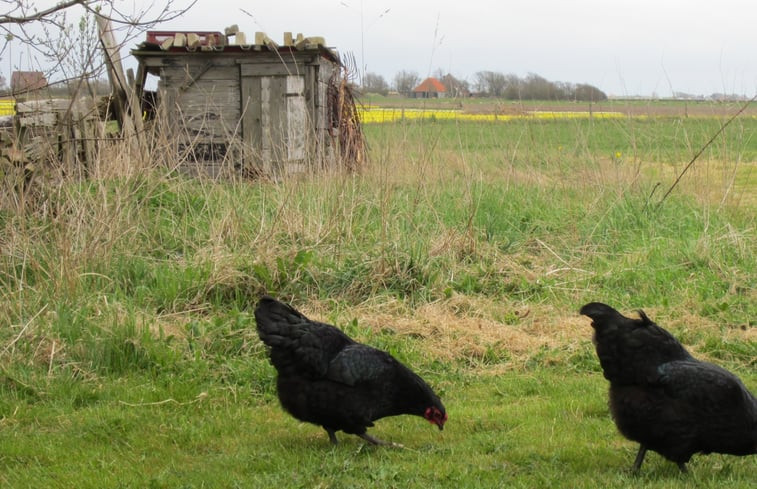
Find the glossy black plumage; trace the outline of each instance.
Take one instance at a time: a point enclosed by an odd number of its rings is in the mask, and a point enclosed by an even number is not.
[[[613,418],[620,432],[629,439],[639,443],[640,447],[633,469],[638,472],[648,449],[659,453],[685,471],[685,465],[695,453],[720,453],[736,455],[757,454],[757,400],[737,377],[719,366],[696,359],[668,332],[654,323],[641,310],[639,319],[628,318],[609,306],[594,302],[581,307],[580,313],[591,318],[594,331],[593,341],[605,378],[610,382],[609,403]]]
[[[326,430],[332,443],[337,443],[335,432],[340,431],[357,435],[376,445],[385,443],[365,433],[367,428],[373,426],[373,421],[384,417],[405,414],[422,416],[442,429],[447,417],[444,406],[430,387],[416,374],[385,352],[356,342],[333,326],[309,319],[290,306],[265,295],[256,306],[255,315],[259,337],[269,348],[271,362],[278,372],[277,386],[280,403],[294,418],[321,426]]]

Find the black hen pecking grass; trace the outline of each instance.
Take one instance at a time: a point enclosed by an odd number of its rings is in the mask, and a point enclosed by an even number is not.
[[[337,444],[336,432],[340,430],[360,437],[373,444],[390,444],[367,434],[366,429],[373,426],[373,422],[384,417],[406,414],[421,416],[442,429],[447,419],[445,408],[440,400],[425,381],[386,352],[356,342],[333,326],[311,320],[290,306],[265,295],[260,300],[255,311],[258,335],[270,349],[270,360],[278,372],[277,385],[279,400],[286,411],[299,420],[322,426],[327,432],[332,443]]]
[[[686,471],[686,464],[695,453],[719,453],[737,455],[757,454],[757,400],[737,377],[721,367],[696,359],[668,332],[649,319],[643,311],[639,311],[640,319],[627,318],[613,308],[601,303],[593,302],[581,307],[580,314],[591,317],[594,330],[593,340],[605,378],[610,382],[609,405],[614,420],[620,432],[627,438],[641,444],[633,466],[634,473],[639,471],[647,450],[652,450],[678,465],[682,472]]]

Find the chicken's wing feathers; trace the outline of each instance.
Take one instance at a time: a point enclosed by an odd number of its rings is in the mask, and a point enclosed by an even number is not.
[[[702,409],[718,412],[726,412],[730,409],[745,405],[745,401],[751,404],[755,402],[754,398],[739,379],[728,371],[714,364],[695,360],[670,362],[660,365],[657,370],[659,376],[651,383],[662,386],[667,394],[673,398],[685,401],[688,405],[697,406]]]
[[[326,376],[329,380],[352,386],[381,379],[392,375],[399,363],[387,353],[368,346],[356,343],[345,347],[333,358],[329,364]]]

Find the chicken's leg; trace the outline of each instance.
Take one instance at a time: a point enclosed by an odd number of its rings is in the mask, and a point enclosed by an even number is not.
[[[632,470],[634,474],[638,474],[640,470],[642,464],[647,450],[646,446],[644,444],[640,444],[640,446],[635,460],[633,466]]]
[[[372,444],[376,445],[391,446],[395,447],[404,448],[403,445],[397,443],[384,441],[374,437],[366,433],[363,433],[358,435],[358,436]]]
[[[331,443],[334,445],[338,445],[338,441],[335,434],[335,431],[327,428],[324,428],[327,432]]]

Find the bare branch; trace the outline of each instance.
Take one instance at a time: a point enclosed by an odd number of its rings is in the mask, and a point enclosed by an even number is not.
[[[55,13],[65,10],[76,5],[81,5],[86,7],[93,1],[89,0],[70,0],[59,3],[54,6],[44,10],[28,15],[15,16],[9,15],[0,15],[0,24],[21,24],[38,21],[41,21],[51,17]]]
[[[6,0],[0,6],[0,56],[10,56],[12,51],[18,54],[19,60],[10,60],[23,66],[25,70],[34,69],[45,72],[48,79],[71,80],[79,76],[90,78],[102,74],[102,52],[99,45],[97,32],[88,28],[94,15],[109,20],[123,44],[131,42],[152,26],[181,16],[196,4],[197,0],[170,0],[143,4],[126,2],[126,6],[115,0],[61,0],[51,7],[38,9],[36,0]],[[20,45],[24,48],[17,52],[12,45]],[[72,14],[76,20],[70,21]]]

